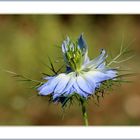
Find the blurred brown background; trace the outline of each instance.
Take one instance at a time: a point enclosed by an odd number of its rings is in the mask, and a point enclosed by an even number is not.
[[[41,72],[50,72],[43,63],[48,63],[48,55],[54,61],[57,69],[61,65],[61,61],[57,64],[54,60],[58,60],[61,55],[61,51],[55,46],[61,44],[66,35],[69,35],[72,39],[76,40],[79,35],[83,33],[89,47],[89,55],[91,59],[98,55],[101,48],[105,48],[109,54],[111,51],[114,56],[118,53],[122,40],[122,36],[124,36],[124,46],[130,45],[130,47],[136,55],[136,57],[129,61],[121,65],[124,69],[128,69],[132,72],[139,72],[140,68],[140,15],[0,15],[0,68],[10,70],[20,74],[23,74],[34,79],[41,79]],[[83,123],[80,107],[75,103],[70,109],[65,110],[64,119],[63,116],[63,112],[60,105],[53,104],[49,104],[46,97],[40,97],[36,96],[37,92],[30,88],[30,84],[18,81],[9,74],[1,70],[0,73],[0,125],[82,125]],[[119,87],[114,87],[114,90],[110,92],[100,102],[100,107],[94,104],[93,100],[90,101],[88,105],[89,121],[90,125],[140,125],[140,76],[138,75],[128,79],[134,82],[125,84]]]

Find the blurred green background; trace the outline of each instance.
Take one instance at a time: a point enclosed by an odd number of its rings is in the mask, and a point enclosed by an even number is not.
[[[48,64],[48,55],[53,61],[57,69],[61,64],[61,50],[56,47],[56,46],[61,44],[67,34],[74,40],[82,33],[83,33],[89,47],[89,55],[91,59],[98,55],[101,48],[105,48],[109,54],[111,51],[114,56],[118,53],[121,43],[123,35],[124,37],[124,46],[130,45],[130,47],[137,56],[133,59],[121,65],[125,69],[129,69],[134,72],[139,72],[140,68],[140,15],[0,15],[0,68],[12,71],[36,79],[40,80],[42,76],[41,72],[49,72],[48,68],[44,64]],[[36,96],[37,92],[32,89],[30,89],[31,85],[25,82],[20,82],[9,74],[1,70],[0,73],[0,125],[82,125],[83,123],[80,106],[74,104],[70,109],[65,110],[64,118],[63,115],[63,111],[60,105],[54,104],[49,104],[47,98]],[[91,100],[88,105],[89,121],[90,125],[140,125],[140,75],[128,79],[134,81],[130,84],[124,84],[119,87],[114,87],[114,90],[110,92],[100,101],[100,105],[98,106]]]

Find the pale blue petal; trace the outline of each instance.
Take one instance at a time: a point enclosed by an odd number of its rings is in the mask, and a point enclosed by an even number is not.
[[[105,66],[105,62],[101,63],[97,68],[97,70],[101,70],[107,68]]]
[[[86,53],[84,57],[84,61],[83,65],[85,65],[90,62],[90,60],[87,53]]]
[[[49,80],[54,78],[55,77],[57,76],[48,76],[43,78],[46,80]]]
[[[83,78],[83,77],[81,73],[76,79],[76,81],[78,85],[80,88],[81,89],[87,93],[91,94],[92,92],[92,88],[90,84],[86,81],[87,80]]]
[[[66,55],[67,52],[69,48],[68,49],[68,45],[72,51],[74,48],[74,44],[71,42],[69,37],[67,37],[66,40],[63,41],[62,46],[62,50],[64,58],[64,62],[65,61],[67,66],[69,67],[69,61]]]
[[[44,87],[48,86],[55,77],[54,78],[49,80],[37,89],[39,91],[43,89]]]
[[[118,72],[116,72],[118,71],[113,69],[109,69],[104,72],[106,74],[111,78],[112,78],[116,77]]]
[[[83,74],[85,79],[86,79],[87,82],[90,86],[92,90],[92,93],[94,93],[95,89],[97,86],[95,82],[93,76],[92,78],[90,74],[89,76],[88,72],[87,74],[85,73]]]
[[[76,93],[83,97],[87,98],[89,94],[90,93],[88,93],[79,87],[79,85],[77,81],[76,81],[73,86],[73,87],[75,91],[75,93]]]
[[[76,80],[77,79],[73,76],[72,75],[68,82],[64,90],[63,89],[63,93],[68,93],[69,95],[72,91],[73,93],[73,87],[72,87],[74,84]]]
[[[90,69],[94,69],[99,67],[97,66],[100,66],[105,60],[107,56],[104,55],[106,54],[105,50],[102,49],[102,51],[100,55],[96,58],[90,61],[90,62],[83,66],[83,69],[88,69],[86,68]]]
[[[118,72],[117,71],[116,69],[111,69],[105,68],[101,67],[103,68],[98,68],[97,70],[105,74],[111,78],[112,78],[116,77]]]
[[[57,93],[61,94],[62,92],[63,94],[63,91],[66,87],[70,79],[70,76],[65,74],[60,74],[59,77],[59,81],[56,87],[55,86],[54,94]]]
[[[38,88],[40,96],[41,95],[48,95],[54,92],[54,90],[60,80],[59,75],[58,76],[52,79],[48,80],[49,81],[45,83],[45,84]]]
[[[64,96],[67,96],[74,93],[75,91],[75,89],[73,87],[73,86],[67,90],[64,94]]]
[[[67,36],[66,40],[63,41],[62,46],[62,52],[65,54],[68,50],[67,46],[68,46],[70,42],[70,38],[68,37]]]
[[[47,86],[49,81],[47,82],[39,87],[39,88],[36,89],[39,91],[40,91],[46,86]]]
[[[113,78],[109,76],[109,75],[99,71],[90,71],[86,73],[88,74],[87,75],[91,76],[93,78],[94,82],[95,83],[102,82],[106,80]]]

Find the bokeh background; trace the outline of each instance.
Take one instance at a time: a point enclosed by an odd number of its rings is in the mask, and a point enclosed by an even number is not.
[[[42,72],[50,73],[45,64],[49,64],[48,55],[54,63],[56,70],[62,64],[61,55],[62,57],[61,51],[57,46],[61,44],[67,34],[74,40],[82,33],[83,33],[89,47],[89,55],[92,59],[97,56],[101,48],[105,48],[108,53],[112,53],[114,57],[118,52],[121,46],[122,38],[124,38],[124,46],[126,47],[129,45],[136,57],[127,62],[124,63],[120,66],[124,69],[128,69],[132,72],[139,72],[140,68],[140,15],[1,15],[0,18],[0,88],[0,125],[82,125],[83,121],[81,113],[81,108],[76,104],[75,104],[63,112],[60,104],[49,104],[47,98],[37,96],[37,92],[31,88],[31,84],[27,82],[23,82],[19,81],[10,74],[5,72],[4,69],[12,71],[32,78],[33,79],[41,80]],[[136,76],[128,79],[134,82],[125,84],[116,88],[115,86],[113,91],[109,92],[100,102],[99,106],[95,105],[94,101],[90,99],[88,106],[89,121],[90,125],[140,125],[140,78],[139,74]]]

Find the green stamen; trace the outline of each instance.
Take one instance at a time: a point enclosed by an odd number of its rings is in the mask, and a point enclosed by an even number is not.
[[[83,53],[79,47],[78,46],[78,42],[73,43],[71,42],[70,42],[67,47],[68,49],[65,55],[66,55],[67,60],[69,64],[73,71],[80,71],[84,58],[83,60]]]

